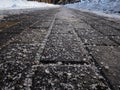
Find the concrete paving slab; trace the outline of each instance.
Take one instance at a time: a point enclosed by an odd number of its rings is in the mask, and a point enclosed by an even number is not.
[[[13,90],[8,88],[12,88],[12,86],[17,87],[16,83],[17,84],[20,85],[18,86],[22,85],[25,78],[25,76],[29,73],[27,73],[31,67],[32,64],[37,63],[34,60],[38,47],[38,46],[34,44],[20,43],[16,44],[18,43],[15,43],[11,44],[4,49],[0,51],[0,89],[3,90]],[[16,90],[16,88],[13,89]]]
[[[15,37],[16,42],[30,43],[36,43],[40,44],[44,39],[45,35],[48,33],[48,29],[43,29],[45,28],[41,29],[33,29],[29,28],[31,29],[27,29],[22,32],[19,36]]]
[[[28,63],[30,59],[31,61],[34,57],[39,46],[40,45],[34,44],[27,43],[29,44],[25,43],[12,43],[8,45],[5,49],[3,48],[0,53],[0,59],[1,61],[0,62],[4,62],[2,63],[9,61],[9,60],[12,61],[20,61],[18,60],[22,61],[21,60],[23,61],[28,60]]]
[[[73,31],[73,26],[70,26],[72,25],[68,22],[63,20],[56,20],[54,24],[53,29],[51,32],[51,34],[57,34],[55,33],[60,34],[64,34],[71,33],[72,35]]]
[[[105,35],[120,35],[120,33],[116,28],[112,27],[109,26],[105,20],[103,21],[105,22],[100,22],[99,19],[95,20],[94,18],[89,18],[92,16],[88,17],[85,17],[88,19],[85,20],[83,20],[93,28],[98,31],[104,34]],[[98,24],[98,22],[99,22],[99,23]]]
[[[57,90],[55,89],[59,90],[63,90],[61,89],[66,90],[110,90],[107,85],[105,81],[100,79],[101,77],[102,79],[102,76],[95,72],[94,71],[93,69],[95,69],[90,66],[84,65],[41,65],[36,68],[35,73],[32,78],[32,89],[35,90]]]
[[[114,45],[112,46],[119,45],[113,41],[109,39],[109,36],[106,36],[100,33],[93,29],[87,29],[87,30],[83,28],[84,29],[75,29],[76,32],[81,39],[84,44],[87,45],[97,45],[102,46],[106,45],[110,46],[108,45]]]
[[[58,61],[56,62],[63,61],[85,61],[82,59],[86,58],[86,56],[83,52],[81,48],[82,48],[80,45],[80,43],[74,35],[75,34],[51,34],[49,37],[49,39],[46,44],[45,48],[42,54],[41,55],[41,60],[39,61]],[[86,60],[87,63],[89,60]]]
[[[79,22],[75,24],[73,23],[75,28],[82,28],[87,29],[91,29],[91,26],[90,25],[85,23],[86,22],[80,23]]]
[[[52,22],[43,22],[39,21],[39,22],[29,28],[35,29],[39,29],[44,28],[48,29],[50,27],[50,23]],[[53,19],[52,17],[51,19]]]
[[[81,36],[81,38],[83,41],[85,45],[90,45],[103,46],[118,46],[118,44],[113,41],[108,38],[110,37],[105,36],[101,35],[103,36],[94,36],[90,35],[92,36]]]
[[[119,90],[120,82],[120,76],[119,73],[120,75],[120,70],[119,66],[120,68],[119,62],[120,64],[120,47],[117,47],[113,46],[115,47],[111,46],[92,46],[90,47],[89,45],[88,49],[89,48],[91,54],[99,64],[102,68],[105,74],[109,79],[115,88],[115,90]]]

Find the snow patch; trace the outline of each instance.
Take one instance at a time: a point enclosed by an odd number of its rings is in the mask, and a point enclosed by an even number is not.
[[[79,8],[82,9],[80,8],[85,9],[97,11],[101,11],[107,13],[120,13],[120,0],[81,0],[81,2],[76,3],[72,4],[68,4],[64,6],[75,8]]]
[[[53,7],[57,7],[57,5],[50,4],[42,2],[33,1],[21,0],[1,0],[0,3],[0,10],[4,10],[13,9],[21,9],[34,8],[42,8]]]

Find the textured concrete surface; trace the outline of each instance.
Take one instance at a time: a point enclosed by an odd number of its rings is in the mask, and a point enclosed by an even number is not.
[[[10,27],[2,27],[0,30],[0,90],[62,90],[60,89],[67,90],[120,90],[120,68],[119,70],[120,62],[120,21],[111,18],[99,16],[94,14],[81,11],[77,10],[62,7],[58,8],[44,10],[35,10],[27,11],[21,14],[8,15],[1,20],[0,23],[5,24],[3,23],[17,21],[17,24],[7,25]]]

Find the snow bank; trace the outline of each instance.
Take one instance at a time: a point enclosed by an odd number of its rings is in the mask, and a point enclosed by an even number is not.
[[[75,8],[80,8],[92,10],[97,11],[101,11],[107,13],[120,13],[120,0],[81,0],[81,2],[72,4],[68,4],[64,6]]]
[[[57,7],[54,5],[41,2],[32,1],[22,0],[0,0],[0,10],[14,9],[20,9],[33,8],[42,8],[53,7]]]
[[[97,15],[106,17],[111,20],[111,19],[116,20],[120,20],[120,15],[115,14],[105,13],[101,11],[96,11],[84,9],[81,9],[79,8],[80,11],[85,12],[93,13]],[[75,7],[75,9],[76,9],[76,8]],[[77,8],[77,10],[78,10],[78,9]]]

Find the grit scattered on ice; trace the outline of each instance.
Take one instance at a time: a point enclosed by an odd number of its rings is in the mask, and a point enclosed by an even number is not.
[[[65,5],[65,6],[73,8],[88,9],[88,10],[101,11],[107,13],[115,13],[120,14],[120,0],[81,0],[81,2],[76,3],[72,4],[69,4]]]
[[[0,0],[0,10],[4,10],[13,9],[21,9],[34,8],[43,8],[52,7],[56,7],[56,6],[51,4],[40,2],[42,3],[34,1],[20,0]]]

